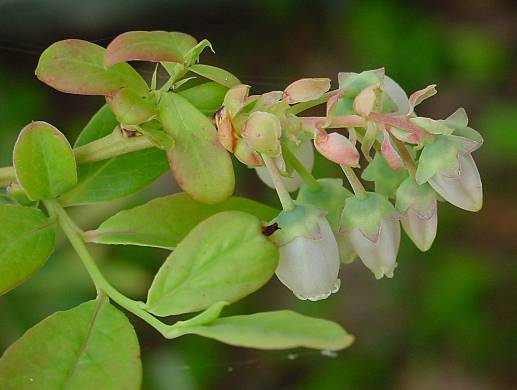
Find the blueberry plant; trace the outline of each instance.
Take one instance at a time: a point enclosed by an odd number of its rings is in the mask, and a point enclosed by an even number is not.
[[[137,336],[121,308],[140,318],[169,340],[189,333],[237,346],[266,349],[302,347],[330,350],[344,349],[354,341],[338,324],[285,310],[225,317],[224,308],[263,287],[274,275],[301,300],[321,300],[340,290],[339,267],[359,258],[376,278],[394,277],[401,227],[420,250],[429,250],[437,232],[437,201],[447,201],[464,210],[477,211],[482,207],[482,185],[471,153],[482,145],[481,134],[470,128],[463,108],[440,120],[417,116],[414,107],[437,92],[433,84],[408,96],[382,69],[338,74],[339,86],[332,90],[329,78],[306,78],[295,81],[282,90],[256,95],[227,70],[199,63],[199,55],[212,44],[179,32],[137,31],[120,34],[105,48],[83,40],[71,39],[54,43],[42,53],[35,73],[39,80],[64,93],[105,96],[106,104],[91,118],[73,146],[54,125],[34,120],[21,130],[13,151],[13,166],[0,169],[0,294],[8,293],[41,268],[54,250],[56,230],[60,227],[98,290],[96,298],[69,310],[55,313],[30,329],[0,357],[0,389],[51,388],[101,388],[132,389],[141,387],[141,366]],[[101,272],[87,244],[148,246],[172,250],[151,282],[145,302],[131,299],[114,288]],[[84,231],[70,218],[67,207],[112,200],[141,190],[170,169],[183,192],[150,200],[146,204],[114,214],[93,231]],[[233,196],[235,182],[231,154],[277,192],[282,207],[281,211],[249,199]],[[343,178],[316,178],[311,175],[315,150],[342,169]],[[156,62],[156,69],[149,83],[127,61]],[[162,317],[191,314],[191,318],[173,323],[163,322]],[[157,70],[162,66],[169,76],[163,84],[158,83]],[[301,115],[315,106],[322,106],[322,116]]]

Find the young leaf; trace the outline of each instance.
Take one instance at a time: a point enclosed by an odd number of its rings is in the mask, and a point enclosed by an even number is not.
[[[278,248],[262,234],[260,220],[254,216],[240,211],[227,211],[212,216],[195,227],[176,248],[159,270],[149,290],[147,305],[147,310],[156,315],[163,316],[200,311],[219,301],[234,302],[254,292],[266,283],[274,273],[278,262]]]
[[[76,187],[62,196],[61,200],[67,205],[86,204],[111,200],[129,195],[146,187],[168,170],[168,164],[165,152],[158,149],[147,149],[115,157],[105,160],[78,166],[78,183]],[[112,133],[114,128],[118,123],[109,106],[104,105],[92,118],[80,134],[75,144],[78,147],[108,135]]]
[[[212,204],[221,202],[227,198],[233,193],[235,182],[233,168],[230,156],[218,141],[217,133],[213,124],[185,98],[175,93],[163,93],[161,97],[159,108],[160,117],[164,130],[170,134],[175,141],[175,146],[168,154],[169,161],[175,177],[180,187],[193,198],[204,203]]]
[[[210,80],[211,80],[228,88],[230,88],[241,83],[240,80],[231,73],[223,69],[214,66],[201,64],[194,64],[188,69],[191,71]]]
[[[215,82],[208,82],[183,90],[176,92],[186,99],[206,116],[211,116],[222,106],[225,95],[229,88]]]
[[[124,33],[116,37],[107,47],[104,62],[106,66],[110,67],[120,62],[137,60],[158,62],[162,61],[171,62],[183,62],[188,51],[197,45],[197,40],[188,34],[177,32],[155,31],[133,31]]]
[[[8,348],[0,360],[0,388],[5,389],[89,389],[139,389],[142,375],[139,347],[137,337],[131,324],[121,312],[110,305],[106,298],[101,298],[97,301],[90,301],[70,310],[55,313],[33,327],[20,339]]]
[[[18,181],[31,200],[51,199],[60,195],[75,186],[77,182],[77,172],[74,154],[70,145],[64,135],[56,128],[45,122],[33,122],[23,128],[19,136],[14,149],[13,160]]]
[[[122,211],[102,223],[98,229],[87,233],[88,241],[103,244],[132,244],[136,245],[160,247],[172,249],[198,224],[209,217],[222,211],[235,210],[249,213],[264,221],[272,220],[280,212],[273,208],[255,201],[244,198],[232,197],[221,203],[214,205],[207,205],[194,200],[184,193],[180,193],[160,198],[156,198],[145,204],[129,210]]]
[[[43,52],[39,60],[36,72],[38,79],[57,90],[68,93],[87,95],[109,95],[121,88],[128,87],[136,93],[143,94],[147,93],[148,87],[143,78],[127,63],[121,63],[108,69],[104,65],[105,48],[86,41],[75,39],[69,39],[54,43]]]
[[[55,241],[55,223],[47,218],[40,210],[32,208],[5,204],[1,204],[0,210],[0,295],[17,286],[27,279],[44,264],[54,249]]]
[[[354,337],[350,335],[339,325],[331,321],[305,316],[292,311],[284,310],[219,318],[207,324],[199,326],[182,326],[172,330],[169,337],[173,338],[185,334],[194,334],[214,339],[230,345],[261,349],[282,349],[302,347],[326,350],[340,350],[349,346],[354,342]]]
[[[122,88],[113,94],[106,97],[108,104],[115,115],[118,122],[125,125],[138,125],[151,119],[157,114],[156,101],[151,95],[141,96],[126,88]]]

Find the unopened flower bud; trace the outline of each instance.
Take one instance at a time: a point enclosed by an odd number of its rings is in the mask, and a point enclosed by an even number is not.
[[[437,202],[436,195],[432,188],[427,184],[418,185],[412,177],[408,177],[400,186],[397,190],[396,195],[396,207],[400,213],[400,218],[402,226],[405,231],[410,238],[421,251],[427,251],[431,246],[436,236],[437,228]]]
[[[374,109],[379,97],[381,92],[380,88],[376,85],[373,85],[363,89],[355,98],[353,104],[353,108],[355,113],[360,116],[367,117]]]
[[[326,78],[306,78],[295,81],[284,90],[283,98],[287,101],[288,104],[292,104],[314,100],[319,98],[330,89],[330,79]]]
[[[306,299],[315,301],[327,298],[330,294],[338,291],[340,284],[338,277],[340,262],[337,242],[329,224],[324,216],[322,211],[314,207],[298,205],[294,210],[282,212],[275,221],[280,228],[272,237],[280,240],[279,245],[280,257],[276,274],[280,281],[285,285],[300,299]]]
[[[331,161],[341,165],[357,167],[359,162],[359,153],[353,144],[344,136],[336,132],[328,134],[322,130],[316,130],[314,142],[315,146],[319,153]]]
[[[279,119],[274,115],[268,112],[254,111],[249,117],[241,131],[241,135],[245,139],[249,146],[258,152],[265,154],[271,157],[275,157],[279,155],[281,151],[280,139],[281,133],[281,124]]]
[[[224,98],[223,105],[228,111],[230,117],[233,117],[243,108],[246,103],[250,88],[250,85],[240,84],[229,89],[226,94]]]
[[[300,161],[307,171],[312,171],[314,160],[314,153],[312,143],[308,141],[304,141],[300,145],[292,151],[299,161]],[[293,171],[290,177],[286,177],[282,176],[282,181],[288,192],[293,192],[299,189],[303,182],[298,173]],[[275,189],[267,168],[262,166],[256,169],[257,174],[262,181],[269,187]]]
[[[439,135],[434,142],[426,145],[420,157],[416,174],[416,182],[420,184],[428,182],[434,190],[450,203],[460,208],[470,211],[479,211],[482,206],[482,185],[479,173],[471,153],[479,147],[478,143],[467,138],[450,135]]]
[[[342,216],[342,229],[350,241],[355,251],[364,263],[374,274],[378,280],[384,276],[391,277],[397,264],[396,259],[400,241],[400,225],[398,219],[398,214],[392,204],[384,197],[375,193],[367,193],[366,198],[351,197],[347,199]]]
[[[381,153],[390,168],[397,171],[403,168],[404,164],[398,152],[393,146],[391,142],[390,136],[387,130],[383,129],[384,137],[383,141],[381,145]]]

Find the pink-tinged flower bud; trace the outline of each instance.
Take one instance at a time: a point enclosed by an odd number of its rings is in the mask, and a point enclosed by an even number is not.
[[[431,246],[436,236],[437,230],[437,199],[436,194],[428,184],[418,185],[412,177],[408,177],[398,188],[396,194],[396,207],[400,213],[400,218],[402,226],[405,231],[410,238],[421,251],[427,251]]]
[[[282,212],[276,220],[280,228],[274,235],[283,235],[279,245],[280,256],[276,274],[280,281],[290,289],[299,299],[316,301],[327,298],[331,294],[339,290],[340,282],[338,275],[340,264],[338,246],[333,232],[322,211],[312,207],[299,205],[292,211]]]
[[[321,130],[317,130],[315,134],[314,144],[319,153],[329,160],[341,165],[353,167],[357,167],[359,162],[359,153],[353,144],[344,136],[338,133],[332,133],[328,134]]]
[[[229,114],[232,118],[245,106],[250,89],[250,85],[239,84],[229,89],[226,94],[223,103],[223,105],[227,110]]]
[[[314,100],[319,98],[330,89],[330,79],[326,78],[304,78],[291,83],[284,91],[283,97],[288,104],[294,104]]]
[[[234,132],[233,125],[230,117],[226,108],[222,107],[215,115],[215,122],[218,132],[218,137],[219,141],[223,146],[226,149],[230,152],[234,151],[236,139]]]
[[[238,139],[235,144],[234,154],[237,159],[244,164],[251,168],[262,167],[263,163],[262,159],[259,154],[248,145],[246,141],[242,139]]]
[[[378,85],[373,85],[363,89],[355,98],[353,104],[353,108],[355,113],[363,117],[367,117],[374,109],[380,95],[381,91]]]
[[[428,182],[434,190],[450,203],[460,208],[470,211],[479,211],[482,206],[482,185],[479,173],[471,154],[480,144],[468,138],[451,135],[439,135],[434,142],[426,145],[420,156],[416,173],[416,182],[420,184]]]
[[[246,141],[248,145],[258,152],[265,154],[271,157],[275,157],[279,155],[281,151],[280,139],[281,133],[281,124],[279,119],[274,115],[268,112],[254,111],[249,117],[241,131],[241,135]]]
[[[308,141],[304,141],[293,151],[295,155],[309,172],[312,171],[314,163],[314,153],[312,143]],[[303,183],[303,181],[297,172],[293,171],[290,177],[282,177],[282,181],[287,191],[292,192],[298,190]],[[261,180],[263,182],[269,187],[275,189],[267,168],[262,166],[256,169],[257,174]]]
[[[404,164],[400,156],[393,146],[391,142],[390,136],[386,129],[383,129],[384,134],[384,138],[381,147],[381,153],[390,168],[397,171],[403,168]]]
[[[351,197],[347,199],[342,216],[342,230],[347,236],[354,250],[361,259],[365,266],[371,270],[378,280],[384,276],[391,277],[397,265],[396,261],[400,240],[400,225],[398,219],[398,214],[392,204],[384,197],[375,193],[368,193],[366,198]]]

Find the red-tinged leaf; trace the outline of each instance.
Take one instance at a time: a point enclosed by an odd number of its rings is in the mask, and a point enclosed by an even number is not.
[[[168,62],[183,62],[188,51],[197,45],[197,40],[188,34],[177,32],[155,31],[133,31],[124,33],[118,36],[108,45],[104,62],[106,66],[110,67],[124,61],[146,61],[159,62],[163,61]]]
[[[105,69],[104,62],[105,49],[100,46],[86,41],[75,39],[69,39],[54,43],[42,53],[35,73],[39,80],[60,91],[73,94],[92,95],[109,95],[121,88],[126,87],[139,94],[145,94],[148,88],[143,78],[127,63],[121,63],[109,69]]]

